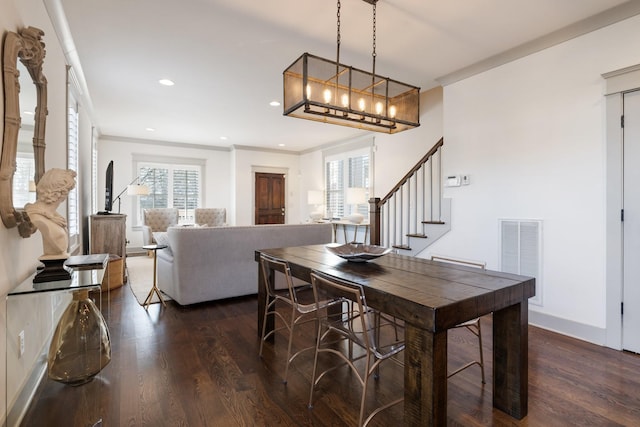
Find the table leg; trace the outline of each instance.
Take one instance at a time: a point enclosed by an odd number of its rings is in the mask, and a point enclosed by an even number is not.
[[[520,303],[495,312],[493,316],[493,355],[494,359],[493,368],[493,406],[518,419],[522,419],[527,415],[528,407],[528,309],[527,300]]]
[[[411,426],[425,425],[430,426],[445,426],[447,421],[447,331],[434,333],[406,324],[405,331],[405,375],[404,425]]]
[[[152,299],[154,293],[157,294],[162,305],[166,307],[166,303],[163,298],[157,286],[157,249],[152,252],[154,252],[153,283],[152,287],[148,295],[143,304],[146,310],[151,303]]]

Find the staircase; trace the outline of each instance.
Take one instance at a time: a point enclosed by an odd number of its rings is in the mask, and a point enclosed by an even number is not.
[[[443,145],[442,137],[428,152],[396,185],[384,198],[373,198],[369,200],[370,205],[371,243],[395,249],[397,253],[413,256],[418,254],[450,230],[451,206],[451,199],[442,199],[441,149]]]

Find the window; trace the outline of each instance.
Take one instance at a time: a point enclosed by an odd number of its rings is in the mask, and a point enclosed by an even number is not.
[[[14,207],[22,207],[28,203],[34,203],[36,200],[36,192],[34,179],[35,171],[35,162],[33,152],[32,148],[30,152],[18,151],[16,157],[16,169],[13,178],[13,201]]]
[[[96,127],[92,127],[91,144],[92,161],[91,178],[91,200],[92,212],[97,212],[98,210],[98,168],[98,161],[97,138],[97,132],[95,128]]]
[[[179,209],[179,223],[194,223],[194,209],[202,205],[202,186],[203,166],[197,165],[173,163],[146,162],[140,161],[137,166],[137,172],[141,182],[150,188],[150,195],[138,197],[138,212],[141,213],[143,209],[152,208],[164,208],[171,207]],[[137,218],[142,218],[140,213]]]
[[[352,213],[358,212],[368,218],[369,209],[367,202],[355,205],[347,205],[345,198],[346,188],[365,188],[368,200],[370,189],[370,148],[368,148],[333,155],[325,157],[325,182],[327,214],[333,217],[341,218]]]
[[[72,170],[78,172],[78,147],[79,143],[78,138],[78,105],[70,90],[68,96],[67,137],[67,167]],[[79,231],[80,223],[78,199],[79,201],[79,173],[76,179],[76,185],[69,193],[67,197],[68,214],[67,217],[67,224],[69,236],[69,248],[71,252],[79,243]]]

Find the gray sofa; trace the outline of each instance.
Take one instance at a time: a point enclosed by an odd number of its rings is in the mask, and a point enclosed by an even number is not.
[[[161,250],[157,252],[158,287],[178,303],[184,305],[257,293],[258,279],[258,265],[255,261],[255,250],[260,249],[328,243],[332,241],[332,224],[300,224],[298,225],[272,225],[213,227],[170,227],[162,239],[169,245],[168,249]]]

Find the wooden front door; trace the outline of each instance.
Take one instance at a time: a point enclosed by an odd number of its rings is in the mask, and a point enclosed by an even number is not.
[[[283,174],[271,173],[255,173],[255,224],[284,224],[285,220],[285,177]]]

